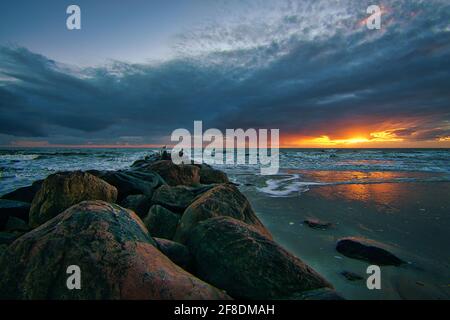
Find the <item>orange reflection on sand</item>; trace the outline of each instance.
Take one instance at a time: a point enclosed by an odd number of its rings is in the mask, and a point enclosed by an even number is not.
[[[355,183],[368,181],[375,182],[389,182],[396,179],[403,178],[409,178],[413,177],[418,178],[424,178],[429,176],[429,174],[417,172],[418,173],[406,172],[380,171],[373,171],[369,172],[363,171],[315,171],[293,170],[286,171],[291,174],[300,173],[308,180],[324,182],[332,182],[351,181]]]
[[[340,200],[366,202],[366,203],[371,202],[372,203],[381,210],[389,212],[395,212],[399,204],[395,202],[400,198],[407,196],[406,191],[402,184],[398,183],[376,183],[374,184],[354,184],[331,186],[323,187],[314,189],[314,192],[318,194],[322,197],[328,200]]]
[[[386,212],[395,212],[401,201],[410,197],[404,183],[391,182],[396,179],[410,177],[423,178],[429,175],[426,173],[397,172],[374,172],[352,171],[319,171],[309,173],[311,178],[317,180],[330,183],[344,181],[354,181],[354,183],[319,187],[311,189],[311,192],[315,193],[327,200],[341,200],[350,201],[369,202]],[[365,183],[370,180],[372,183]]]

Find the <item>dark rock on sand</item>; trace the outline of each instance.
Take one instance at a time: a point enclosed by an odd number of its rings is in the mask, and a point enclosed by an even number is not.
[[[0,299],[228,299],[227,295],[193,276],[174,264],[158,250],[141,221],[132,211],[101,201],[86,201],[72,207],[51,220],[16,240],[0,258],[0,269],[2,273],[0,280]],[[66,271],[69,265],[78,265],[82,273],[82,290],[67,290],[66,283],[68,275]]]
[[[179,242],[184,243],[190,231],[200,222],[213,217],[228,216],[244,222],[254,227],[261,233],[270,239],[272,238],[270,233],[258,219],[246,197],[233,185],[229,184],[222,184],[216,186],[203,194],[187,208],[182,217],[179,224],[175,235],[174,240]]]
[[[241,221],[228,217],[217,217],[201,222],[190,232],[186,243],[194,257],[196,275],[207,282],[224,289],[234,298],[251,299],[275,299],[290,296],[299,292],[326,287],[333,287],[326,280],[299,259],[288,252],[276,243],[263,235],[257,230]]]
[[[386,250],[377,246],[376,246],[365,239],[353,238],[345,238],[339,240],[336,247],[337,251],[346,256],[352,258],[367,261],[373,264],[380,265],[392,265],[397,266],[403,264],[404,262],[393,254]]]
[[[219,170],[217,170],[207,165],[203,164],[199,166],[200,170],[200,183],[205,184],[215,184],[228,183],[229,181],[227,175],[223,172]]]
[[[43,180],[39,180],[34,182],[31,186],[22,187],[15,190],[0,197],[1,199],[5,199],[18,201],[31,203],[35,195],[39,190],[43,182]]]
[[[115,202],[117,198],[117,189],[106,182],[86,172],[74,171],[76,172],[66,172],[56,173],[51,175],[45,179],[40,189],[33,200],[30,211],[30,220],[29,222],[31,227],[36,227],[49,220],[73,205],[86,200],[103,200],[109,202]]]
[[[95,171],[93,170],[89,172],[102,179],[117,188],[118,192],[118,202],[123,201],[126,197],[130,195],[143,194],[150,197],[153,195],[154,190],[165,183],[163,179],[157,173],[148,171],[149,172],[141,172],[132,170],[114,171]]]
[[[170,240],[159,238],[154,238],[157,244],[158,249],[165,255],[173,262],[185,270],[189,271],[193,270],[194,263],[193,258],[188,248],[184,245]]]
[[[27,221],[28,221],[28,217],[30,209],[30,203],[12,200],[0,199],[0,230],[3,230],[8,220],[11,216]]]
[[[136,213],[140,218],[144,218],[147,214],[150,208],[151,204],[151,199],[150,197],[145,195],[140,194],[138,195],[130,195],[125,198],[120,204],[122,207],[130,209]]]
[[[348,280],[351,281],[356,281],[363,280],[364,278],[358,274],[355,273],[350,271],[342,271],[341,274],[343,276]]]
[[[212,188],[212,186],[188,187],[190,186],[175,186],[163,185],[157,189],[153,195],[152,199],[152,203],[161,205],[168,209],[172,211],[181,213],[200,195]]]
[[[329,222],[321,221],[317,219],[308,219],[304,220],[304,222],[306,225],[314,229],[318,229],[325,230],[333,226],[333,224]]]
[[[155,205],[150,208],[147,217],[143,220],[146,226],[151,235],[151,236],[160,238],[169,239],[173,239],[178,224],[180,219],[180,216],[163,207],[159,205]]]
[[[145,172],[152,171],[158,173],[168,184],[172,186],[181,185],[187,185],[191,186],[200,184],[200,170],[197,166],[188,164],[180,165],[175,165],[172,161],[168,160],[162,160],[154,162],[139,167],[139,171],[143,171]]]

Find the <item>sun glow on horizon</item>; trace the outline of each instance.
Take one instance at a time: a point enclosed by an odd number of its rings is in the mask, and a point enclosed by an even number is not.
[[[373,143],[390,143],[395,142],[400,143],[406,141],[402,138],[397,136],[394,132],[402,129],[396,129],[394,130],[389,130],[372,132],[366,135],[358,134],[353,136],[351,135],[347,138],[333,138],[328,135],[322,135],[318,137],[302,138],[294,138],[288,139],[287,144],[291,144],[299,146],[307,146],[330,147],[342,147],[360,145],[369,145]]]

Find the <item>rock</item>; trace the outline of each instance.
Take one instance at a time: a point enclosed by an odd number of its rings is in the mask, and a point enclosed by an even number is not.
[[[338,241],[336,248],[337,251],[346,256],[352,258],[367,261],[373,264],[381,266],[384,265],[392,265],[397,266],[403,264],[404,262],[393,254],[386,250],[382,248],[376,246],[371,243],[366,239],[352,238],[343,238]]]
[[[200,183],[205,184],[215,184],[228,183],[229,181],[227,175],[223,172],[206,165],[201,165],[200,168]]]
[[[136,213],[140,218],[144,218],[147,214],[149,210],[151,205],[151,198],[145,195],[128,195],[120,204],[122,207],[130,209]]]
[[[188,207],[182,216],[175,235],[174,240],[179,242],[184,243],[189,233],[199,222],[213,217],[228,216],[244,222],[254,227],[261,233],[270,239],[272,238],[270,233],[259,220],[253,210],[249,202],[246,198],[234,185],[228,184],[222,184],[216,186],[202,195]]]
[[[155,153],[145,157],[144,159],[139,159],[134,162],[131,166],[131,168],[138,169],[144,168],[150,164],[161,160],[170,160],[169,158],[163,159],[159,153]]]
[[[31,203],[35,195],[39,190],[42,184],[43,180],[39,180],[37,181],[36,181],[30,186],[23,187],[15,190],[0,197],[1,199],[5,199]]]
[[[295,293],[326,287],[333,287],[326,280],[299,259],[249,225],[230,217],[215,217],[199,223],[190,233],[186,243],[194,257],[196,275],[209,283],[226,290],[232,297],[242,299],[274,299],[291,296]]]
[[[103,200],[109,202],[115,202],[117,197],[117,189],[104,181],[88,173],[77,171],[75,172],[64,172],[53,174],[46,178],[43,183],[41,188],[37,193],[31,205],[30,214],[30,227],[36,227],[54,217],[71,206],[85,200]]]
[[[16,231],[21,232],[29,231],[30,229],[28,225],[28,223],[21,219],[17,218],[13,216],[10,216],[5,226],[4,230],[8,232],[12,232]]]
[[[173,262],[185,270],[189,271],[193,270],[193,258],[188,248],[184,245],[170,240],[159,238],[154,238],[157,244],[158,249],[165,255]]]
[[[196,166],[188,164],[180,165],[175,165],[172,161],[166,160],[161,160],[149,164],[138,169],[146,172],[153,171],[159,174],[168,184],[172,186],[181,185],[187,185],[191,186],[200,184],[200,174],[199,176],[200,169]]]
[[[180,216],[159,205],[155,205],[150,208],[147,217],[143,220],[148,230],[153,237],[168,239],[173,239],[178,224],[180,219]]]
[[[8,220],[11,216],[27,221],[28,221],[28,217],[30,209],[30,203],[12,200],[0,199],[0,230],[3,230]]]
[[[118,192],[118,202],[123,201],[126,197],[130,195],[142,194],[151,198],[155,189],[166,183],[164,181],[156,172],[140,172],[132,170],[122,171],[95,171],[93,170],[89,172],[102,179],[117,188]]]
[[[0,245],[8,245],[15,241],[19,236],[19,234],[14,232],[0,232]]]
[[[317,219],[307,219],[303,221],[305,224],[314,229],[318,229],[325,230],[333,226],[333,223],[321,221]]]
[[[73,206],[58,216],[16,240],[0,258],[0,269],[2,273],[0,280],[0,299],[102,299],[106,300],[127,299],[225,299],[230,298],[221,291],[196,278],[173,263],[158,250],[141,221],[132,211],[101,201],[86,201]],[[78,265],[81,271],[81,290],[68,290],[66,284],[68,278],[67,269],[69,265]]]
[[[212,188],[212,186],[191,187],[187,186],[175,186],[163,185],[157,189],[153,195],[152,199],[152,203],[161,205],[170,210],[174,212],[180,213],[184,212],[187,207],[200,195]]]
[[[295,294],[283,300],[334,300],[332,301],[341,300],[346,300],[334,290],[329,288],[323,288],[319,289],[311,290]]]
[[[348,280],[351,281],[356,281],[363,280],[364,278],[358,274],[355,273],[350,271],[342,271],[341,274],[342,275]]]

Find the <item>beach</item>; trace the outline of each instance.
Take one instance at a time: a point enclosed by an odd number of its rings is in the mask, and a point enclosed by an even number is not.
[[[230,179],[249,200],[256,214],[272,234],[275,240],[326,278],[345,299],[450,299],[450,257],[447,252],[450,245],[450,177],[450,152],[446,150],[309,150],[293,149],[280,151],[281,163],[279,174],[272,176],[258,175],[259,169],[248,165],[216,166],[227,173]],[[0,154],[0,164],[2,175],[0,182],[0,195],[29,184],[57,171],[98,169],[107,170],[116,170],[128,167],[135,161],[156,150],[124,149],[92,150],[36,149],[32,150],[3,150]],[[337,240],[346,237],[360,238],[385,248],[406,262],[400,266],[381,266],[382,290],[368,290],[366,284],[366,270],[370,263],[347,257],[336,251]],[[326,228],[312,228],[305,220],[329,223]],[[346,278],[343,273],[358,275],[362,278],[358,280]]]
[[[450,299],[450,257],[448,253],[450,238],[448,231],[450,224],[450,183],[436,183],[383,183],[371,185],[360,185],[356,184],[312,187],[300,197],[290,198],[265,198],[254,192],[246,193],[259,216],[273,234],[275,239],[326,277],[346,299]],[[381,268],[382,290],[368,290],[366,286],[366,270],[370,263],[348,258],[335,251],[337,239],[350,236],[369,239],[382,244],[398,256],[407,261],[407,265],[399,267],[385,266]],[[304,223],[304,219],[316,219],[333,223],[331,227],[325,230],[311,228]],[[357,281],[348,281],[341,273],[345,271],[356,273],[365,279]]]

